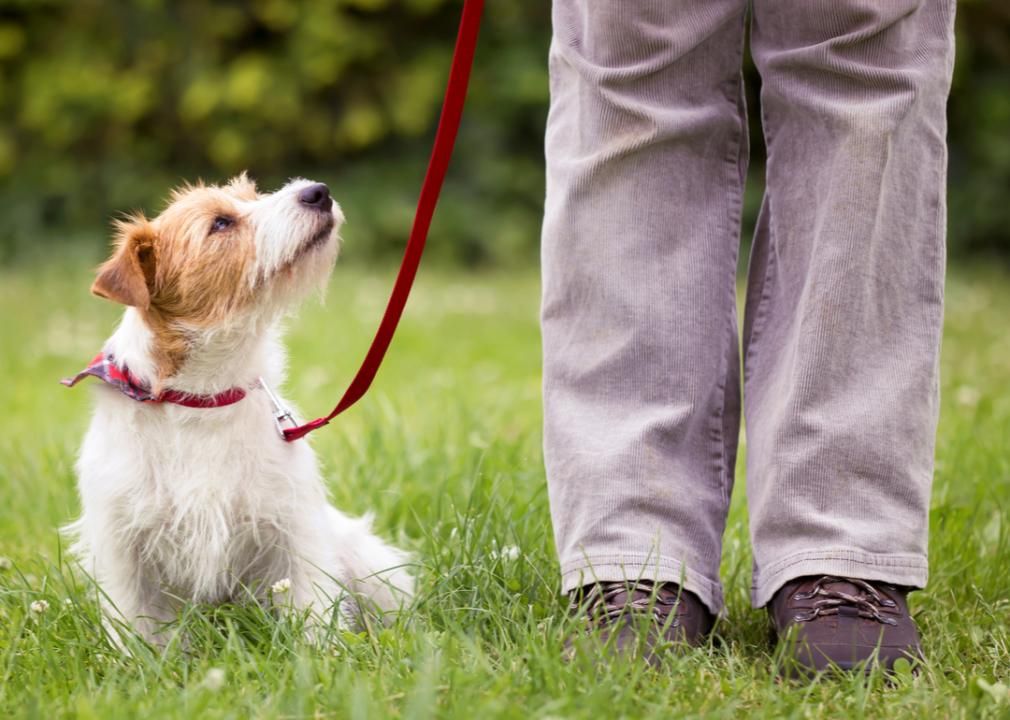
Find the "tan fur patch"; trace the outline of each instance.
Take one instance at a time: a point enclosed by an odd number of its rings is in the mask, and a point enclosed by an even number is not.
[[[90,291],[99,296],[146,311],[150,305],[149,281],[153,276],[152,252],[153,234],[149,224],[141,215],[130,219],[117,222],[117,246],[113,256],[100,267]]]
[[[190,330],[223,324],[231,314],[240,310],[252,301],[252,290],[248,281],[248,269],[255,259],[253,229],[241,214],[235,200],[255,200],[256,186],[243,174],[224,187],[196,185],[184,187],[174,192],[168,207],[154,220],[135,217],[119,224],[117,249],[112,258],[103,265],[92,290],[97,294],[138,308],[154,335],[154,353],[158,369],[157,386],[179,370],[188,353]],[[214,228],[218,217],[232,221],[227,227]]]

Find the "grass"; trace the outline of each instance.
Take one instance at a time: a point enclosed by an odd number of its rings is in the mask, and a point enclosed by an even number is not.
[[[727,584],[728,616],[717,644],[667,660],[658,673],[634,663],[599,664],[586,657],[567,665],[558,658],[567,627],[557,581],[541,456],[536,273],[464,275],[426,269],[376,387],[359,406],[314,438],[337,505],[355,513],[374,509],[380,530],[418,553],[419,593],[413,611],[391,628],[368,635],[334,633],[324,650],[303,643],[296,623],[268,616],[251,607],[189,608],[179,622],[193,642],[158,652],[133,641],[132,657],[114,651],[100,628],[94,593],[62,558],[56,527],[76,516],[73,459],[88,418],[89,392],[63,389],[55,380],[78,369],[97,349],[115,322],[116,308],[87,296],[88,263],[72,259],[0,273],[2,416],[0,420],[0,553],[11,565],[0,571],[0,714],[6,717],[144,718],[615,717],[1010,717],[1010,395],[1009,276],[989,267],[951,272],[943,363],[943,405],[931,526],[932,582],[912,599],[930,661],[919,677],[824,680],[810,684],[778,681],[764,614],[750,609],[747,598],[750,564],[741,477],[726,534],[723,577]],[[290,326],[291,374],[288,391],[308,415],[327,411],[356,367],[388,292],[389,276],[339,267],[325,308],[310,305]],[[39,600],[49,603],[44,613],[30,609]]]

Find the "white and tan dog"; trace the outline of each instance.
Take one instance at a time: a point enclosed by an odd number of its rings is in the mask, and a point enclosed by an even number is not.
[[[107,613],[124,618],[149,640],[160,641],[159,631],[185,601],[219,603],[253,596],[265,601],[283,591],[285,603],[322,617],[337,602],[339,613],[352,622],[364,603],[381,611],[396,611],[412,594],[413,580],[404,567],[408,556],[371,533],[369,519],[351,519],[330,506],[315,455],[306,441],[283,442],[275,427],[270,399],[258,379],[275,388],[281,383],[285,359],[277,324],[301,298],[325,285],[339,250],[338,229],[344,218],[325,185],[297,179],[273,194],[261,194],[244,174],[224,186],[189,186],[174,193],[170,205],[153,221],[138,216],[119,224],[117,250],[100,269],[92,292],[128,306],[121,323],[87,373],[108,381],[96,387],[96,408],[77,463],[83,514],[69,529],[76,539],[74,551],[108,597]]]

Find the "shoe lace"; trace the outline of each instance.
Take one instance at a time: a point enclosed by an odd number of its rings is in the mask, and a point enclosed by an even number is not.
[[[654,620],[661,624],[669,623],[670,628],[680,627],[680,619],[674,611],[680,601],[679,594],[662,588],[655,588],[652,582],[640,581],[631,581],[625,582],[615,581],[613,582],[602,582],[592,585],[587,592],[576,594],[571,605],[572,612],[583,612],[598,622],[607,623],[619,618],[633,615],[642,616],[651,615]],[[622,602],[617,601],[622,592],[627,598]]]
[[[812,608],[795,616],[797,622],[811,621],[820,616],[838,615],[840,607],[852,607],[856,609],[860,617],[874,620],[886,625],[897,625],[897,620],[881,615],[880,608],[896,608],[896,603],[882,594],[868,582],[860,579],[823,576],[816,581],[809,591],[796,593],[795,600],[813,600]],[[840,583],[855,585],[859,591],[855,594],[827,586]]]

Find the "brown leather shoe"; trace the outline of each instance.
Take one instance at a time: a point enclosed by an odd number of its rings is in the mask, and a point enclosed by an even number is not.
[[[779,642],[788,642],[789,654],[800,672],[817,672],[829,669],[850,670],[863,667],[867,670],[876,664],[888,671],[893,670],[895,661],[902,657],[914,665],[922,660],[918,630],[909,613],[907,602],[908,590],[881,582],[831,576],[810,576],[796,579],[785,584],[774,596],[768,608]]]
[[[622,582],[604,582],[585,586],[571,593],[571,611],[577,615],[584,616],[589,625],[589,631],[599,630],[598,640],[608,649],[620,654],[642,655],[652,665],[659,665],[662,651],[687,646],[695,647],[701,645],[713,627],[714,617],[695,594],[681,589],[676,583],[661,583],[641,580]],[[566,656],[571,657],[579,650],[580,643],[588,638],[580,634],[566,642]]]

